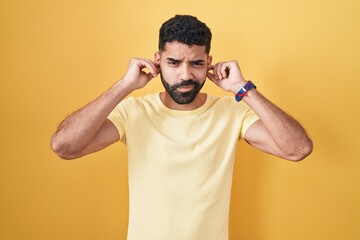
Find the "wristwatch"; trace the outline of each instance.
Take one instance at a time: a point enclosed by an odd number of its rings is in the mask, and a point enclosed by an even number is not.
[[[256,87],[251,81],[247,81],[247,82],[239,91],[235,96],[235,100],[238,102],[240,102],[244,96],[247,96],[247,92],[253,88],[257,89],[256,88]]]

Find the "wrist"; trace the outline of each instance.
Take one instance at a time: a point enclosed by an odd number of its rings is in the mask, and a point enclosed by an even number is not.
[[[133,84],[129,83],[128,82],[123,80],[122,78],[121,80],[120,80],[115,84],[115,88],[122,92],[126,94],[129,94],[137,89]]]
[[[232,93],[236,95],[239,91],[247,82],[248,81],[242,81],[238,83],[233,86],[230,90]]]

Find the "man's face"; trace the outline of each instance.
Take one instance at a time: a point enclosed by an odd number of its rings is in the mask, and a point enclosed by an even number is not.
[[[176,103],[181,104],[189,104],[194,100],[204,84],[206,79],[206,75],[208,71],[208,67],[211,63],[211,57],[205,51],[205,46],[194,45],[190,46],[185,44],[174,41],[175,42],[166,43],[164,50],[156,54],[156,61],[160,62],[161,80],[167,92]]]

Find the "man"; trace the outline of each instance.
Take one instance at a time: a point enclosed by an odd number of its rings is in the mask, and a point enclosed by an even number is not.
[[[228,239],[228,217],[233,166],[237,142],[241,138],[262,151],[293,161],[301,160],[311,153],[313,144],[299,123],[260,94],[253,83],[244,79],[236,61],[221,62],[213,65],[210,54],[211,30],[196,18],[191,16],[177,15],[163,24],[160,30],[159,41],[159,50],[155,55],[155,60],[135,58],[131,59],[124,77],[101,96],[65,119],[52,139],[52,148],[63,159],[74,159],[102,149],[119,140],[126,143],[128,149],[130,202],[128,236],[128,240],[146,240],[150,239],[223,240]],[[152,94],[139,98],[125,98],[134,90],[142,88],[159,73],[165,90],[158,94]],[[222,89],[234,93],[235,97],[214,97],[200,91],[207,77]]]

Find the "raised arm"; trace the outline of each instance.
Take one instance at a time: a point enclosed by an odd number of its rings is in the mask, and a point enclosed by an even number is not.
[[[260,92],[253,88],[252,88],[242,100],[258,115],[260,119],[250,126],[245,135],[245,140],[250,144],[262,151],[275,155],[282,158],[294,161],[302,160],[312,152],[312,142],[306,133],[305,129],[293,118],[263,96]],[[242,76],[240,69],[236,61],[229,61],[227,62],[221,62],[215,65],[210,66],[208,69],[214,71],[208,73],[208,78],[224,90],[232,92],[235,94],[247,83]]]
[[[51,146],[54,152],[63,159],[74,159],[102,149],[117,141],[120,137],[116,128],[107,118],[111,111],[128,95],[135,90],[143,87],[154,77],[160,72],[157,64],[147,59],[142,59],[134,58],[130,60],[128,68],[124,77],[112,86],[112,87],[99,97],[77,111],[74,112],[61,123],[51,140]],[[144,67],[148,69],[149,73],[143,71]]]

